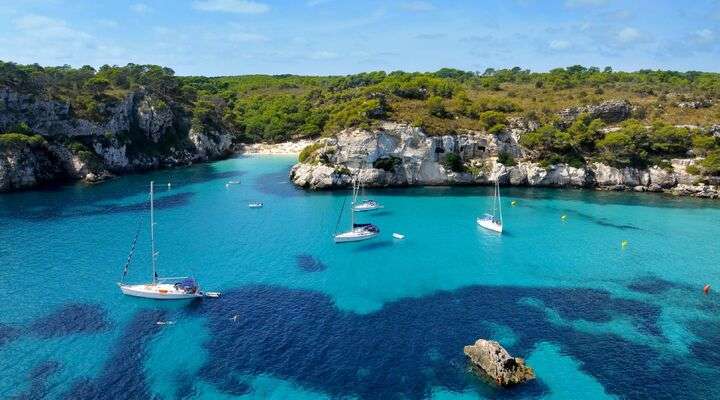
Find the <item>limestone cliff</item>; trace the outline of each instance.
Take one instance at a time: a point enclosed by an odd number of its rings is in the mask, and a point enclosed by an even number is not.
[[[497,180],[504,185],[563,187],[590,187],[612,190],[661,191],[700,197],[720,198],[719,186],[697,183],[699,177],[689,174],[685,168],[695,163],[696,159],[671,159],[670,168],[652,167],[647,169],[619,168],[594,162],[579,168],[564,164],[544,166],[527,160],[528,151],[518,143],[522,134],[537,128],[527,121],[516,119],[511,121],[506,131],[496,134],[473,132],[442,136],[428,136],[419,128],[404,124],[384,123],[376,130],[347,129],[332,138],[321,139],[306,151],[304,162],[295,165],[290,172],[291,180],[298,186],[314,189],[323,189],[346,186],[350,183],[352,174],[361,169],[360,180],[366,186],[485,184]],[[504,165],[497,160],[500,153],[511,155],[518,161],[512,165]]]
[[[115,174],[167,166],[184,165],[221,157],[229,153],[232,143],[232,136],[226,132],[205,132],[191,129],[190,118],[182,107],[167,103],[141,88],[127,94],[120,100],[103,104],[102,119],[93,121],[77,117],[70,105],[56,100],[49,100],[37,95],[19,93],[7,88],[0,88],[0,132],[11,132],[20,126],[43,137],[47,143],[35,146],[24,145],[0,146],[0,192],[31,187],[50,181],[65,179],[82,179],[93,182],[107,178]]]

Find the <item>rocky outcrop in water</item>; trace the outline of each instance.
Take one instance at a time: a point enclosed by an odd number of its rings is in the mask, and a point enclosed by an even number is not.
[[[419,128],[404,124],[384,123],[377,130],[348,129],[331,138],[325,138],[313,144],[313,150],[304,162],[295,165],[290,172],[290,178],[298,186],[313,189],[329,189],[349,185],[352,174],[361,169],[360,182],[370,187],[421,185],[486,184],[497,180],[504,185],[559,187],[580,187],[619,190],[665,192],[711,198],[720,198],[720,187],[697,183],[698,177],[687,172],[687,167],[695,163],[696,159],[671,159],[669,168],[654,166],[647,169],[619,168],[595,162],[579,167],[562,164],[543,166],[527,159],[528,151],[519,144],[519,137],[532,128],[519,122],[511,123],[503,133],[467,132],[458,135],[428,136]],[[502,153],[512,156],[516,160],[505,166],[497,158]]]
[[[226,132],[206,132],[191,129],[190,118],[182,108],[165,102],[141,88],[128,94],[121,99],[103,104],[102,119],[93,121],[77,117],[69,104],[56,100],[50,100],[31,94],[21,94],[7,88],[0,88],[0,132],[11,132],[20,126],[43,137],[47,143],[41,146],[17,145],[0,147],[0,191],[28,188],[51,181],[66,179],[82,179],[89,182],[100,181],[116,174],[169,166],[185,165],[222,157],[230,153],[232,145],[232,135]]]
[[[509,353],[496,341],[491,341],[479,339],[472,345],[464,346],[464,354],[468,356],[472,369],[483,377],[489,378],[498,385],[503,386],[509,386],[519,384],[536,378],[532,368],[525,364],[524,359],[517,357],[511,357]]]

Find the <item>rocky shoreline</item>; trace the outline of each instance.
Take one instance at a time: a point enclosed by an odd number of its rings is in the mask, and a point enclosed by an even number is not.
[[[517,119],[512,121],[507,130],[501,133],[470,132],[454,135],[428,136],[419,128],[404,124],[385,122],[376,130],[348,129],[331,138],[324,138],[315,143],[304,161],[295,165],[290,172],[290,178],[296,186],[315,190],[345,187],[349,185],[353,174],[362,169],[359,178],[362,184],[372,187],[429,185],[484,185],[497,180],[503,185],[522,186],[594,188],[604,190],[648,192],[662,192],[679,195],[718,199],[720,195],[720,185],[699,182],[699,177],[688,172],[687,168],[698,161],[694,158],[668,160],[670,167],[655,166],[645,169],[617,168],[594,161],[580,168],[564,164],[543,166],[536,162],[526,161],[529,151],[519,144],[519,136],[533,128],[527,122]],[[457,156],[466,168],[460,172],[452,171],[444,162],[450,153]],[[520,160],[513,165],[505,165],[497,160],[501,152]]]
[[[141,88],[106,106],[104,112],[107,116],[101,121],[91,121],[77,117],[69,105],[60,101],[44,99],[34,95],[18,93],[6,88],[0,88],[0,132],[11,132],[19,127],[38,135],[4,135],[0,147],[0,192],[28,189],[57,182],[79,180],[92,183],[108,179],[116,175],[167,167],[182,166],[221,158],[232,154],[232,136],[227,133],[193,129],[190,117],[179,107],[163,102]]]

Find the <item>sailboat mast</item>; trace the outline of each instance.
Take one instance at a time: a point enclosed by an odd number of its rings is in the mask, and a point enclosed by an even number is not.
[[[497,207],[496,203],[497,199],[497,179],[496,182],[494,189],[493,196],[493,205],[492,216],[495,217],[496,215],[496,211]]]
[[[499,181],[496,181],[497,199],[499,214],[499,218],[501,226],[502,224],[502,213],[501,200],[499,186]]]
[[[356,203],[357,191],[358,178],[356,177],[354,182],[353,183],[353,195],[351,205],[351,230],[354,229],[354,225],[355,225],[354,221],[355,203]]]
[[[155,241],[154,226],[155,226],[154,219],[154,183],[152,180],[150,183],[150,223],[151,245],[151,254],[152,272],[153,274],[152,279],[153,285],[157,284],[156,259]]]

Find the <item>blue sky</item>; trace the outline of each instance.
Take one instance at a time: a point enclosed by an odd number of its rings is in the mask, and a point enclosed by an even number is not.
[[[641,68],[720,71],[720,0],[689,1],[539,0],[472,1],[407,0],[391,1],[295,0],[159,0],[155,1],[16,0],[0,2],[0,60],[47,65],[90,65],[138,63],[151,63],[172,67],[179,75],[226,75],[251,73],[344,74],[373,70],[431,71],[447,66],[470,70],[519,66],[538,71],[576,64],[630,70]]]

